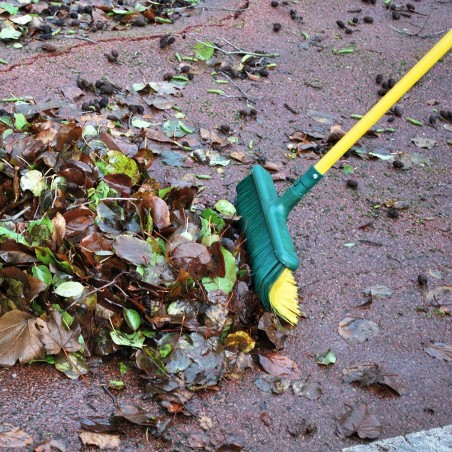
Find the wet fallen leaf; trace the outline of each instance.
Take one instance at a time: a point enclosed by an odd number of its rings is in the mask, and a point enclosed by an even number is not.
[[[333,115],[325,113],[312,110],[308,110],[307,115],[311,118],[320,123],[328,125],[333,125],[337,118]]]
[[[0,367],[12,367],[18,359],[21,364],[25,364],[33,360],[42,358],[45,354],[45,350],[40,338],[40,333],[47,330],[47,325],[43,320],[25,312],[14,310],[3,315],[0,319]]]
[[[91,417],[87,418],[83,418],[80,422],[82,428],[96,433],[101,433],[117,431],[118,427],[116,419],[113,417],[106,418],[104,417]]]
[[[323,393],[322,387],[319,382],[314,380],[309,379],[305,381],[301,380],[293,382],[292,387],[293,393],[297,396],[304,397],[310,400],[318,400]]]
[[[66,452],[67,448],[65,444],[60,440],[52,439],[48,439],[46,442],[42,443],[34,448],[34,452]]]
[[[382,299],[390,297],[392,293],[391,289],[386,286],[382,285],[375,285],[369,287],[365,289],[364,290],[365,295],[369,296],[372,298],[377,298]]]
[[[415,144],[416,146],[420,148],[433,149],[437,143],[436,140],[427,138],[420,136],[416,136],[411,139],[411,142]]]
[[[276,353],[270,353],[266,355],[259,354],[259,362],[263,369],[269,374],[276,377],[283,377],[291,379],[296,379],[300,377],[299,369],[298,365],[294,361],[287,357]]]
[[[428,354],[434,358],[441,359],[447,361],[452,361],[452,345],[440,342],[434,342],[433,344],[429,346],[424,349],[426,352]]]
[[[424,167],[431,167],[432,163],[431,159],[421,154],[417,153],[412,153],[410,156],[412,163],[419,166]]]
[[[398,376],[388,372],[378,364],[371,364],[369,365],[361,365],[354,367],[347,368],[342,371],[344,377],[343,379],[345,383],[358,383],[362,387],[374,387],[377,389],[384,389],[396,394],[397,395],[402,395],[407,392],[407,388],[399,381]]]
[[[17,427],[15,427],[9,424],[0,425],[0,448],[12,448],[16,449],[21,448],[25,448],[33,443],[33,438],[29,434]]]
[[[79,435],[81,440],[84,445],[92,445],[96,446],[100,449],[109,449],[118,448],[121,442],[119,435],[115,435],[104,433],[99,433],[83,431]]]
[[[335,143],[341,139],[345,134],[345,130],[344,132],[340,125],[334,125],[330,128],[330,132],[328,137],[327,140],[328,143]]]
[[[338,334],[350,344],[361,343],[374,337],[379,333],[379,329],[376,323],[368,320],[362,319],[350,318],[346,318],[339,323]]]
[[[284,329],[276,319],[272,313],[267,312],[263,314],[259,321],[258,326],[259,330],[261,330],[265,332],[269,340],[274,344],[276,348],[281,349],[284,347],[287,337],[287,333]]]
[[[291,384],[290,379],[286,378],[275,377],[271,375],[261,375],[256,378],[254,382],[257,388],[262,391],[266,393],[272,394],[281,394],[285,392],[289,388]]]
[[[336,426],[339,436],[344,437],[349,437],[356,434],[363,439],[376,439],[382,434],[382,425],[376,416],[369,414],[367,404],[363,403],[357,403],[346,413],[339,419]]]
[[[272,419],[270,415],[266,412],[264,412],[260,414],[260,418],[263,423],[267,426],[271,426],[272,424]]]
[[[112,245],[116,255],[136,265],[146,265],[151,261],[153,252],[152,247],[149,243],[138,238],[126,235],[118,235],[115,239]]]

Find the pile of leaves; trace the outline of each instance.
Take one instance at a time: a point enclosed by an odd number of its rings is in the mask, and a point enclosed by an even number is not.
[[[79,100],[73,103],[56,101],[37,103],[29,99],[6,99],[6,109],[0,110],[0,366],[46,361],[70,378],[76,379],[89,373],[91,357],[111,355],[119,351],[136,365],[146,382],[145,394],[157,399],[169,413],[195,414],[197,407],[196,390],[216,387],[224,376],[240,378],[244,370],[252,366],[251,352],[254,347],[260,308],[257,298],[249,289],[250,279],[240,236],[234,229],[235,209],[231,202],[221,199],[213,207],[203,206],[197,197],[197,186],[188,183],[163,186],[153,177],[152,163],[166,154],[170,161],[179,152],[185,162],[193,146],[211,157],[221,158],[221,152],[212,150],[213,145],[221,147],[231,144],[221,131],[200,129],[199,136],[179,119],[150,123],[144,111],[154,102],[169,102],[179,88],[167,81],[136,85],[131,91],[115,86],[115,98],[109,98],[108,107],[81,109],[83,90],[75,86],[62,88],[66,97]],[[159,435],[168,423],[158,421],[142,408],[115,404],[117,415],[136,423],[153,427]],[[277,324],[266,316],[259,328],[276,337]],[[113,382],[111,388],[121,388],[121,382]],[[93,93],[102,85],[94,83]]]
[[[0,3],[0,40],[17,48],[22,47],[20,40],[31,39],[48,40],[61,33],[72,35],[77,33],[78,29],[93,32],[106,29],[123,29],[127,27],[143,27],[149,24],[170,24],[181,16],[187,8],[191,8],[198,4],[199,0],[185,0],[167,1],[159,0],[151,2],[135,2],[121,1],[107,2],[99,0],[82,2],[76,1],[68,1],[61,3],[43,1],[12,0]]]

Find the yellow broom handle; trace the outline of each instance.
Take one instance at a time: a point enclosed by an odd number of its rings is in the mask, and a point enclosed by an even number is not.
[[[436,63],[440,59],[452,48],[452,28],[388,93],[381,98],[377,104],[347,132],[339,142],[331,148],[332,149],[314,165],[315,169],[322,175],[326,173],[340,158],[344,154],[402,97],[405,93],[429,71]]]

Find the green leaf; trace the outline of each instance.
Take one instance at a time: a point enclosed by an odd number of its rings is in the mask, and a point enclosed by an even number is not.
[[[162,130],[168,138],[178,138],[183,137],[194,132],[186,126],[182,121],[169,120],[164,123],[162,127]]]
[[[132,120],[131,124],[135,127],[140,128],[147,128],[152,125],[151,123],[142,119],[138,117],[134,117]]]
[[[354,171],[354,167],[350,165],[345,165],[343,168],[343,173],[347,175],[350,174],[352,174]]]
[[[14,5],[10,3],[6,3],[2,2],[1,4],[0,2],[0,13],[2,13],[4,11],[8,12],[11,15],[15,15],[19,11],[19,7],[15,6]]]
[[[123,375],[127,373],[130,369],[130,367],[127,363],[121,362],[119,364],[119,371],[121,375]]]
[[[201,212],[201,217],[209,221],[209,223],[215,225],[216,231],[221,232],[225,225],[225,221],[221,218],[219,214],[212,209],[208,208]]]
[[[8,65],[7,64],[9,63],[5,60],[0,58],[0,64]]]
[[[216,210],[224,215],[232,217],[236,214],[236,209],[234,205],[230,202],[226,200],[220,200],[213,206]]]
[[[124,390],[126,386],[124,382],[119,380],[111,380],[108,382],[108,386],[110,389],[117,390]]]
[[[83,285],[78,282],[73,281],[69,281],[61,284],[54,290],[54,293],[63,297],[78,297],[83,293],[84,287]]]
[[[78,379],[80,375],[86,375],[89,371],[89,367],[85,360],[83,356],[78,353],[68,353],[66,356],[64,353],[60,353],[60,354],[56,356],[55,363],[55,368],[59,371],[63,373],[68,377],[72,379]]]
[[[26,119],[25,115],[21,113],[15,113],[14,116],[14,124],[16,129],[21,130],[25,129],[29,124]]]
[[[142,348],[145,340],[145,336],[139,331],[135,332],[131,334],[127,334],[115,329],[115,330],[111,331],[110,334],[112,340],[115,344],[124,346],[128,346],[136,348]]]
[[[0,226],[0,238],[12,239],[16,241],[17,243],[21,243],[25,245],[30,246],[30,245],[27,240],[22,237],[22,235],[14,231],[12,231],[2,226]]]
[[[165,344],[161,347],[158,350],[159,354],[162,359],[166,358],[171,352],[172,351],[172,347],[171,344],[167,343],[168,344]]]
[[[120,151],[111,150],[107,152],[106,160],[101,162],[97,162],[96,165],[104,174],[125,174],[129,176],[132,180],[133,185],[139,182],[141,176],[138,165],[134,160],[128,157]]]
[[[197,43],[194,47],[196,57],[202,61],[206,61],[210,59],[213,55],[215,50],[213,47],[214,46],[212,42],[208,41],[205,42]]]
[[[32,272],[33,276],[37,278],[46,284],[47,288],[51,285],[52,281],[52,274],[46,265],[40,265],[39,266],[35,266],[32,268]]]
[[[10,22],[12,22],[22,26],[25,25],[33,20],[32,16],[29,14],[18,17],[9,19],[12,21]]]
[[[223,256],[225,265],[225,277],[203,278],[202,281],[204,287],[208,292],[217,290],[221,290],[227,294],[231,292],[236,282],[237,268],[234,256],[227,250],[222,247],[221,252]]]
[[[422,126],[424,125],[423,122],[417,120],[409,117],[406,117],[406,120],[412,124],[418,126]]]
[[[133,331],[137,331],[139,327],[141,324],[141,318],[138,312],[132,309],[123,308],[123,315],[125,320],[127,324]]]
[[[7,40],[14,39],[18,39],[21,37],[22,33],[19,31],[15,30],[15,28],[11,26],[10,26],[3,28],[0,33],[0,39]]]
[[[335,364],[336,362],[336,357],[335,353],[331,350],[330,349],[325,352],[316,354],[316,360],[318,364],[323,365]]]
[[[35,196],[39,197],[42,192],[46,189],[46,183],[44,178],[41,172],[36,170],[31,170],[26,173],[20,178],[20,187],[23,191],[30,190]]]

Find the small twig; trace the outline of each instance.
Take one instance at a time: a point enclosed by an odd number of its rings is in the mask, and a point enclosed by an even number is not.
[[[27,206],[21,211],[15,215],[9,218],[1,219],[0,222],[6,222],[13,221],[17,219],[23,214],[32,208],[30,207],[32,206]]]
[[[73,39],[77,39],[89,42],[95,44],[97,44],[97,41],[95,41],[89,38],[79,36],[71,35],[62,35],[63,37]]]
[[[296,115],[298,114],[298,111],[291,107],[289,104],[285,103],[284,102],[284,107],[292,113]]]
[[[255,103],[255,101],[250,98],[249,97],[247,93],[237,84],[235,83],[229,75],[224,72],[223,73],[223,74],[231,83],[236,89],[242,93],[245,98],[251,102]]]
[[[426,39],[437,36],[443,34],[449,30],[445,29],[438,32],[425,35],[421,35],[419,34],[422,29],[419,32],[415,33],[411,33],[401,30],[398,29],[394,27],[390,26],[390,28],[402,35],[408,36],[411,37],[417,37],[421,39]]]
[[[230,45],[236,50],[231,51],[225,50],[219,47],[214,44],[209,44],[196,38],[192,38],[197,42],[206,46],[206,47],[214,49],[228,55],[235,55],[233,54],[242,55],[249,55],[257,57],[277,57],[281,55],[278,53],[260,53],[247,51],[240,48],[234,45],[226,40],[222,39]]]

